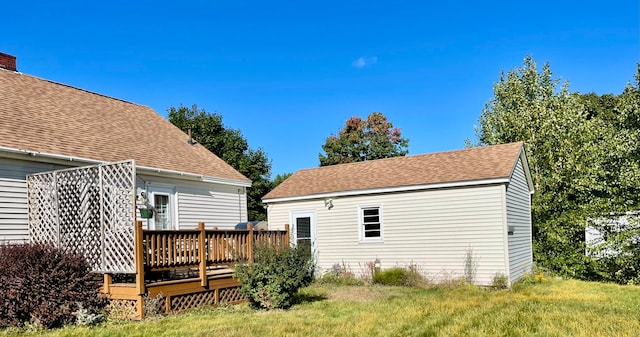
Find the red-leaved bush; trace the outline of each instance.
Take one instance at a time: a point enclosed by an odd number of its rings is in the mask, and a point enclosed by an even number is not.
[[[75,323],[76,315],[80,305],[90,313],[97,313],[102,311],[107,302],[99,296],[98,289],[100,284],[95,275],[91,274],[89,266],[83,257],[79,255],[67,253],[48,245],[28,244],[19,244],[15,245],[3,244],[0,248],[0,327],[7,327],[11,326],[20,327],[27,323],[48,328],[53,328]]]

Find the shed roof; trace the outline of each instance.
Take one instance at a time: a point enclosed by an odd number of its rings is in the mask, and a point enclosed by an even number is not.
[[[458,182],[469,182],[510,177],[524,144],[520,142],[506,144],[472,148],[460,150],[401,157],[397,157],[299,170],[262,198],[266,201],[283,198],[291,198],[340,192],[368,190],[373,189],[406,187]]]
[[[110,162],[132,159],[136,160],[136,165],[195,174],[246,183],[251,181],[200,144],[190,145],[186,134],[148,107],[132,103],[13,71],[0,69],[0,147]]]

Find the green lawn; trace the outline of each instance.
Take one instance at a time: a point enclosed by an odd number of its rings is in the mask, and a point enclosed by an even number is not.
[[[202,310],[174,316],[152,319],[142,322],[109,322],[94,328],[72,327],[58,330],[16,333],[10,330],[0,331],[0,336],[37,334],[47,336],[295,336],[640,336],[640,287],[593,283],[570,280],[554,280],[537,284],[527,285],[519,284],[511,291],[489,291],[470,286],[463,286],[451,289],[439,288],[412,288],[365,286],[311,286],[303,291],[302,302],[287,311],[253,311],[244,305]]]

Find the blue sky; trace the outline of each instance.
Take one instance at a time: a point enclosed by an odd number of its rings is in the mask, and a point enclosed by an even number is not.
[[[555,76],[569,81],[572,91],[618,94],[633,77],[640,57],[640,33],[638,0],[605,2],[570,1],[468,1],[292,1],[288,2],[238,1],[11,1],[2,5],[0,51],[18,56],[18,71],[148,106],[164,116],[169,106],[196,104],[207,111],[222,114],[225,126],[241,130],[253,148],[262,147],[273,162],[273,175],[318,166],[318,155],[326,137],[338,131],[350,116],[364,116],[375,111],[383,112],[410,139],[409,154],[415,154],[463,148],[465,138],[474,138],[473,128],[501,72],[520,66],[528,53],[540,64],[548,61]]]

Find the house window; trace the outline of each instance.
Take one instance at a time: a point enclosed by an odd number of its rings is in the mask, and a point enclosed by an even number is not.
[[[369,242],[371,241],[378,242],[382,241],[383,236],[382,217],[382,211],[380,206],[367,206],[365,207],[359,207],[360,219],[360,240],[364,242]]]

